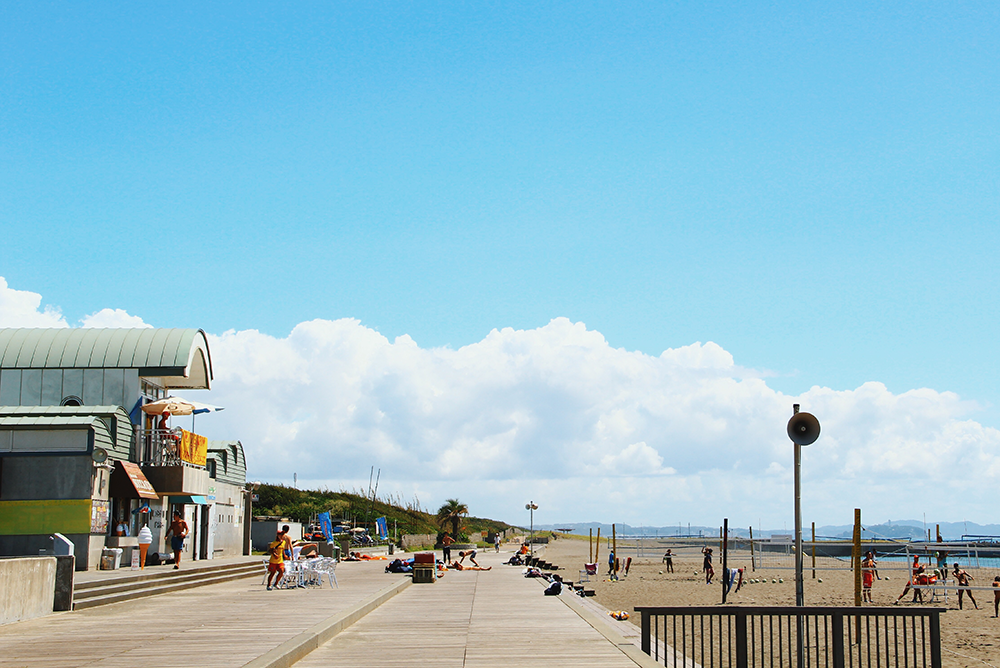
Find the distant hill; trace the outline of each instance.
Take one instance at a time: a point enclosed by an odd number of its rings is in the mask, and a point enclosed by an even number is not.
[[[395,530],[400,534],[438,534],[441,530],[434,515],[420,509],[417,502],[406,503],[394,498],[372,500],[360,494],[343,491],[337,492],[326,490],[302,490],[281,485],[262,484],[257,493],[259,498],[254,504],[253,510],[254,516],[270,516],[285,517],[294,521],[307,522],[320,512],[330,512],[334,521],[342,519],[356,526],[361,526],[373,531],[375,518],[386,516],[390,535]],[[512,527],[508,524],[490,519],[467,516],[462,523],[464,531],[468,533],[483,531],[502,531]]]
[[[904,540],[926,540],[927,536],[922,520],[901,520],[872,525],[863,524],[862,539],[881,538]],[[633,526],[626,523],[614,526],[618,536],[693,536],[718,537],[720,528],[694,525],[670,526]],[[935,538],[935,525],[939,523],[942,536],[945,540],[959,540],[964,536],[1000,536],[1000,524],[981,525],[971,522],[946,522],[934,523],[928,522],[927,527],[931,532],[931,539]],[[562,529],[572,529],[569,533],[587,536],[592,529],[595,534],[600,527],[602,537],[611,535],[612,524],[590,522],[586,523],[569,523],[538,525],[537,530],[558,531]],[[817,537],[828,538],[851,538],[854,525],[825,525],[816,528]],[[793,534],[794,528],[758,530],[755,526],[754,538],[767,538],[775,534]],[[731,535],[739,537],[749,537],[748,527],[730,527]],[[811,533],[811,526],[806,523],[803,527],[803,536],[808,539]]]

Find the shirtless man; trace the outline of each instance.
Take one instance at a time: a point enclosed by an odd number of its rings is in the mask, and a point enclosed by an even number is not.
[[[188,525],[183,519],[180,511],[174,510],[172,516],[172,521],[164,537],[165,541],[169,535],[170,537],[171,548],[174,555],[174,569],[179,569],[179,565],[184,544],[184,540],[188,534]]]
[[[994,590],[995,602],[994,600],[995,613],[994,618],[1000,617],[1000,576],[996,576],[992,584]]]
[[[958,601],[959,609],[962,609],[963,599],[963,594],[967,594],[969,598],[973,603],[976,610],[978,610],[978,605],[973,596],[970,586],[970,580],[975,579],[965,571],[960,569],[959,565],[956,561],[952,575],[956,581],[958,592]]]
[[[469,558],[471,563],[476,567],[480,566],[475,558],[477,551],[474,549],[467,551],[460,551],[459,554],[460,560],[462,564],[467,556]]]

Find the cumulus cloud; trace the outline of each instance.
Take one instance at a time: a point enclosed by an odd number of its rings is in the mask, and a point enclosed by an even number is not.
[[[227,407],[225,411],[198,418],[198,431],[212,438],[239,438],[247,449],[250,477],[289,484],[297,474],[300,486],[364,488],[372,465],[381,470],[380,492],[418,500],[431,510],[447,498],[459,497],[476,514],[519,523],[526,500],[540,505],[535,522],[614,521],[636,525],[719,524],[725,516],[733,526],[780,527],[791,522],[793,450],[784,430],[793,402],[820,417],[823,435],[803,455],[803,510],[807,522],[850,524],[856,506],[872,519],[911,517],[990,520],[996,476],[1000,471],[1000,432],[972,420],[978,406],[952,393],[923,388],[895,394],[876,381],[846,391],[817,386],[799,396],[787,396],[769,387],[762,373],[739,366],[728,351],[714,342],[688,344],[652,355],[612,347],[600,332],[558,317],[542,327],[527,330],[499,329],[462,348],[424,348],[407,335],[391,340],[354,319],[304,321],[283,338],[248,329],[209,336],[216,378],[211,393],[191,393],[190,397]],[[41,296],[12,290],[0,283],[0,321],[9,326],[67,325],[56,310],[40,308]],[[83,319],[85,326],[146,326],[140,318],[107,308]]]
[[[131,315],[121,309],[115,309],[105,308],[81,319],[81,327],[86,328],[151,328],[153,325],[146,324],[141,317]]]
[[[794,402],[821,417],[824,434],[804,455],[804,509],[819,521],[850,523],[855,506],[888,518],[921,511],[947,513],[950,499],[927,504],[928,492],[966,480],[964,508],[989,488],[988,472],[1000,469],[1000,434],[967,418],[978,407],[949,392],[919,389],[896,395],[874,382],[846,392],[817,387],[795,398],[770,389],[758,373],[737,366],[730,354],[714,342],[694,343],[652,356],[611,347],[601,334],[561,317],[544,326],[532,330],[495,329],[481,341],[458,349],[422,348],[406,335],[392,340],[352,319],[304,322],[283,339],[251,331],[232,331],[210,338],[217,374],[211,401],[228,406],[207,428],[242,435],[261,478],[290,481],[295,472],[302,484],[364,487],[370,465],[382,469],[382,488],[421,498],[431,505],[458,495],[480,513],[513,520],[529,498],[543,505],[553,522],[597,520],[666,525],[690,521],[711,523],[727,516],[736,524],[785,521],[791,509],[792,449],[784,430]]]
[[[5,278],[0,275],[0,327],[37,327],[41,328],[64,327],[69,327],[58,308],[48,305],[40,309],[42,296],[37,293],[10,288]]]

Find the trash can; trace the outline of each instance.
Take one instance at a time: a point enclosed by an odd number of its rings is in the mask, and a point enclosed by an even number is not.
[[[114,570],[119,569],[123,550],[120,548],[104,548],[102,551],[102,555],[100,565],[102,570]]]

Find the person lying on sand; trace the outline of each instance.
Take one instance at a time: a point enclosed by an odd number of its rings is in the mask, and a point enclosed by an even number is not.
[[[484,568],[478,565],[472,566],[466,566],[462,564],[458,561],[454,561],[448,565],[448,568],[461,571],[489,571],[493,567],[486,567]]]

